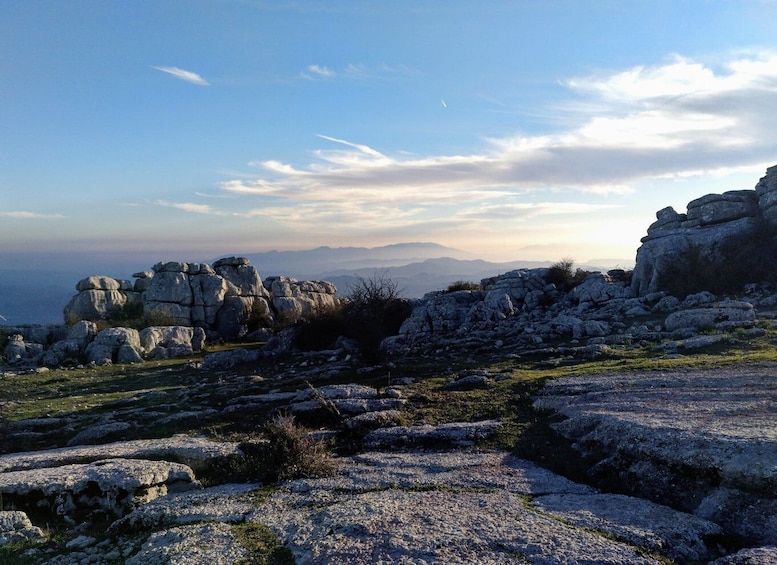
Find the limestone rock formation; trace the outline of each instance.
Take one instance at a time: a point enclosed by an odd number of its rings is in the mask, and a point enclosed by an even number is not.
[[[671,206],[656,212],[657,220],[648,229],[637,254],[632,287],[639,296],[662,290],[675,295],[706,290],[718,292],[735,288],[751,282],[758,282],[770,273],[775,264],[775,248],[773,236],[777,230],[777,166],[769,168],[754,190],[738,190],[704,196],[688,203],[686,214],[677,213]]]
[[[139,293],[133,291],[133,284],[128,281],[120,281],[106,276],[90,276],[78,282],[76,286],[77,293],[66,306],[64,312],[66,321],[71,322],[82,320],[91,320],[95,321],[105,319],[118,312],[133,306],[139,307],[141,298]]]
[[[272,304],[281,323],[287,323],[300,318],[304,318],[316,313],[333,309],[338,302],[334,285],[328,282],[316,281],[299,281],[293,278],[281,277],[271,277],[266,280],[271,290]]]
[[[155,326],[181,326],[202,328],[209,339],[237,339],[259,328],[272,327],[277,319],[282,324],[289,324],[297,320],[334,307],[338,302],[335,288],[331,283],[304,281],[281,277],[268,279],[266,288],[256,270],[245,257],[228,257],[216,261],[212,266],[206,263],[160,262],[150,270],[134,273],[135,283],[99,276],[86,277],[76,285],[78,293],[65,308],[65,319],[69,323],[86,320],[93,321],[109,320],[115,322],[134,317],[141,318]]]

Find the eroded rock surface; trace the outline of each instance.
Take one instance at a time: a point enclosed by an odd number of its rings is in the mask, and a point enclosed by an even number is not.
[[[600,460],[592,470],[606,480],[635,495],[692,512],[699,517],[716,522],[728,532],[764,544],[777,544],[777,414],[773,408],[777,400],[777,369],[771,366],[733,367],[725,369],[665,373],[646,372],[576,376],[549,381],[536,405],[555,410],[569,418],[556,426],[559,432],[572,439],[583,452]]]

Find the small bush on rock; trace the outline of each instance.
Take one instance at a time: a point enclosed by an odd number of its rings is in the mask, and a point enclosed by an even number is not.
[[[465,290],[468,291],[477,291],[482,290],[482,286],[478,283],[467,281],[460,280],[452,283],[447,287],[446,292],[453,292]]]
[[[264,427],[264,434],[268,441],[266,457],[269,477],[274,480],[286,480],[298,478],[306,478],[319,477],[330,475],[334,470],[334,463],[329,453],[324,447],[323,443],[312,440],[308,435],[305,429],[295,423],[293,416],[285,415],[278,415],[266,423]]]
[[[397,283],[389,278],[384,271],[369,278],[359,278],[359,282],[352,287],[347,301],[340,307],[299,324],[294,346],[304,349],[320,350],[332,347],[339,336],[345,337],[356,341],[365,360],[371,363],[380,361],[380,344],[386,337],[397,334],[402,323],[410,316],[412,309],[409,301],[400,297]]]
[[[553,284],[558,288],[562,290],[567,291],[579,285],[585,280],[589,273],[581,268],[574,270],[574,261],[570,258],[564,258],[549,267],[546,279],[549,283]]]
[[[228,462],[210,470],[208,475],[212,476],[214,482],[233,481],[243,481],[269,483],[300,478],[324,477],[332,474],[335,466],[330,454],[322,442],[311,439],[308,435],[306,429],[296,423],[292,415],[277,415],[264,424],[262,441],[244,441],[238,446],[243,455],[231,457]]]

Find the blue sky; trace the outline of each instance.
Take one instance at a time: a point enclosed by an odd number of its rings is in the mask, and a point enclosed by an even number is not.
[[[573,258],[580,262],[608,258],[626,267],[659,208],[670,205],[683,212],[688,201],[711,192],[752,188],[768,166],[777,163],[777,2],[768,0],[534,1],[428,1],[92,0],[5,0],[0,3],[0,263],[54,257],[88,266],[90,260],[123,258],[148,266],[160,260],[202,260],[226,254],[332,246],[375,246],[408,241],[435,241],[493,260]]]

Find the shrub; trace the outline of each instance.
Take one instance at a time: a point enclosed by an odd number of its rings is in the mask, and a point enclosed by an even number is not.
[[[397,334],[403,322],[410,316],[412,309],[410,302],[400,297],[397,283],[389,278],[385,272],[377,272],[373,277],[366,279],[359,276],[359,282],[350,289],[349,301],[345,311],[347,329],[346,336],[356,340],[359,344],[362,355],[371,363],[380,360],[380,344],[386,337]]]
[[[271,480],[286,480],[300,478],[320,477],[330,475],[334,470],[334,463],[329,453],[322,442],[312,440],[308,435],[305,429],[295,423],[293,416],[287,415],[277,415],[264,425],[264,434],[268,441],[266,456],[266,463],[267,475]]]
[[[278,414],[263,425],[264,438],[259,441],[244,441],[238,445],[242,454],[233,456],[214,464],[203,473],[204,479],[215,484],[240,481],[270,483],[286,480],[327,476],[333,473],[335,466],[330,454],[323,442],[312,440],[304,428],[296,423],[293,416]]]
[[[361,354],[369,362],[378,362],[381,356],[380,343],[387,337],[398,333],[400,326],[411,313],[411,305],[409,301],[400,297],[397,283],[389,278],[385,272],[379,272],[370,278],[359,277],[358,283],[351,287],[348,299],[339,307],[302,322],[298,325],[295,340],[295,346],[304,349],[320,350],[332,347],[337,338],[341,336],[354,340],[358,343]]]
[[[295,345],[305,351],[318,351],[331,348],[338,338],[349,333],[345,313],[346,306],[342,305],[329,310],[321,312],[316,316],[298,324],[295,339]]]
[[[570,258],[564,258],[549,267],[546,279],[549,283],[553,284],[558,288],[562,290],[567,291],[577,286],[583,282],[589,273],[581,268],[574,270],[574,261]]]
[[[458,280],[452,283],[447,287],[446,292],[453,292],[465,290],[468,291],[477,291],[482,290],[482,285],[478,283],[467,281]]]

